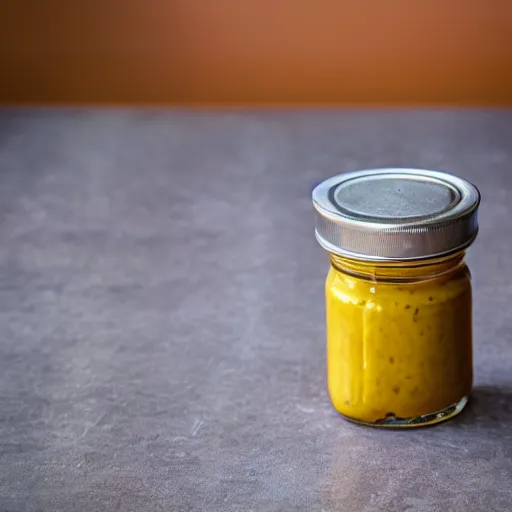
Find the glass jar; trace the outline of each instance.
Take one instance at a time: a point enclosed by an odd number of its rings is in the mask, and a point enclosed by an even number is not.
[[[326,281],[327,354],[328,388],[334,407],[347,418],[364,424],[389,427],[408,427],[434,424],[454,416],[465,407],[472,385],[472,338],[470,273],[464,261],[464,251],[475,238],[478,230],[477,213],[480,197],[478,190],[465,180],[441,172],[409,169],[382,169],[348,173],[326,180],[313,190],[313,202],[317,213],[316,234],[318,241],[329,253],[331,266]]]

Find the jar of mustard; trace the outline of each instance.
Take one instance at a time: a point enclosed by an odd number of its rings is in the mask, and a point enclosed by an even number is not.
[[[412,427],[435,424],[457,415],[466,405],[472,386],[472,298],[470,274],[464,260],[464,251],[474,240],[478,231],[477,210],[481,199],[477,188],[465,180],[443,172],[411,169],[378,169],[346,173],[326,180],[313,189],[312,197],[316,215],[316,237],[321,246],[328,251],[331,264],[326,283],[327,357],[328,389],[334,407],[346,418],[367,425],[387,427]]]

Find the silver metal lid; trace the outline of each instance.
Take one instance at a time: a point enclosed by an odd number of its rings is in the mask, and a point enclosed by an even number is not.
[[[316,237],[321,246],[331,253],[353,258],[369,260],[412,260],[439,256],[463,249],[471,244],[478,232],[477,211],[481,196],[475,186],[465,180],[443,172],[426,170],[390,168],[350,172],[333,177],[322,182],[313,190],[312,197],[316,213]]]

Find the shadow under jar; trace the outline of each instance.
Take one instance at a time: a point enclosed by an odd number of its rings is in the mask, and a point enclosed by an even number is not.
[[[464,408],[472,386],[472,309],[470,273],[464,261],[464,251],[474,240],[478,230],[477,213],[480,197],[478,190],[469,182],[442,172],[411,169],[378,169],[341,174],[322,182],[313,190],[313,203],[316,210],[316,235],[319,242],[329,253],[331,265],[326,282],[327,351],[328,386],[333,406],[348,419],[373,426],[394,427],[413,427],[433,424],[453,417]]]

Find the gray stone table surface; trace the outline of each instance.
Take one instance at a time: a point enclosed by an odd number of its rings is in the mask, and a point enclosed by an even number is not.
[[[179,110],[6,110],[0,111],[0,504],[1,512],[38,511],[217,511],[236,512],[309,511],[503,511],[512,509],[512,111],[454,110],[183,111]],[[461,417],[431,429],[393,432],[364,428],[346,422],[331,408],[325,387],[325,361],[323,283],[329,261],[314,239],[310,190],[321,179],[346,170],[383,166],[416,166],[447,170],[474,181],[482,190],[481,232],[468,257],[474,280],[475,385],[472,403]]]

